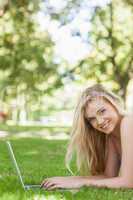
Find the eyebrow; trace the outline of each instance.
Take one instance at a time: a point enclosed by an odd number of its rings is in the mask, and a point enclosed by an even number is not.
[[[103,109],[105,108],[103,107],[101,108],[96,112],[98,113]],[[87,120],[94,118],[93,116],[91,117],[86,118],[89,119]]]

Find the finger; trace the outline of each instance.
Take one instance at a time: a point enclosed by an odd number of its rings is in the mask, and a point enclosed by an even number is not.
[[[47,189],[47,186],[51,183],[57,183],[58,179],[58,177],[52,177],[54,178],[49,178],[44,180],[41,185],[41,187],[46,187]]]
[[[46,187],[42,187],[45,188],[43,189],[50,190],[50,188],[54,188],[55,187],[56,189],[56,185],[52,183],[50,184]]]
[[[48,179],[44,179],[41,184],[41,186],[45,183]]]
[[[61,177],[53,177],[51,178],[45,179],[41,184],[41,189],[43,187],[47,188],[49,185],[49,184],[53,183],[57,183],[57,182],[61,181]]]
[[[45,187],[46,184],[47,186],[47,184],[50,180],[51,179],[46,179],[41,183],[41,187]]]
[[[41,185],[41,189],[42,187],[47,188],[47,185],[50,183],[48,181],[46,182],[45,183]]]
[[[55,182],[47,182],[47,183],[43,185],[43,188],[47,189],[56,184]]]
[[[57,189],[58,187],[59,189],[59,185],[55,184],[52,185],[47,189],[48,191]]]
[[[42,182],[40,187],[42,188],[42,186],[43,188],[46,182]]]
[[[47,188],[51,185],[55,183],[52,183],[54,182],[48,181],[43,185],[43,187]]]

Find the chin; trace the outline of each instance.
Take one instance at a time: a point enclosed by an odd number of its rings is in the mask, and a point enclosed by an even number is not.
[[[111,131],[106,131],[108,130],[104,131],[103,132],[103,133],[108,135],[111,134]]]
[[[108,131],[107,130],[108,134],[112,134],[115,129],[115,125],[114,127],[110,127]]]
[[[106,130],[104,130],[102,131],[106,134],[111,134],[113,132],[114,128],[115,127],[110,127]]]
[[[108,130],[110,131],[106,131],[106,135],[107,133],[108,135],[112,133],[112,131]]]

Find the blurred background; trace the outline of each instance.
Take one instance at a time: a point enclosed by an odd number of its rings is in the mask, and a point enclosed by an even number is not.
[[[133,0],[39,0],[0,0],[0,129],[4,131],[6,126],[43,126],[70,127],[72,123],[73,113],[79,93],[85,88],[95,83],[101,83],[114,92],[122,97],[126,108],[131,114],[133,111]]]

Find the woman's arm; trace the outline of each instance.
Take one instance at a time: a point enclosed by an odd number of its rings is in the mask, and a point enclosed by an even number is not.
[[[86,182],[85,186],[91,186],[100,187],[115,188],[133,188],[133,183],[129,180],[127,178],[121,177],[113,177],[115,178],[110,178],[98,180],[86,180]]]
[[[42,182],[41,186],[43,189],[43,187],[48,190],[51,190],[59,188],[72,189],[77,189],[82,187],[85,186],[105,187],[112,188],[133,188],[133,184],[129,181],[128,180],[123,178],[123,177],[105,178],[104,179],[100,177],[92,177],[92,178],[84,176],[85,177],[76,177],[70,176],[72,177],[54,177],[46,179]]]
[[[45,179],[41,184],[41,188],[44,188],[50,190],[58,188],[76,189],[86,185],[88,184],[88,180],[98,180],[108,178],[103,174],[99,175],[93,176],[74,176],[58,177],[53,177]]]
[[[84,179],[82,178],[93,180],[97,180],[104,179],[108,178],[106,175],[102,174],[98,175],[86,176],[70,176],[71,179],[71,177],[74,178],[75,180],[78,179]]]

